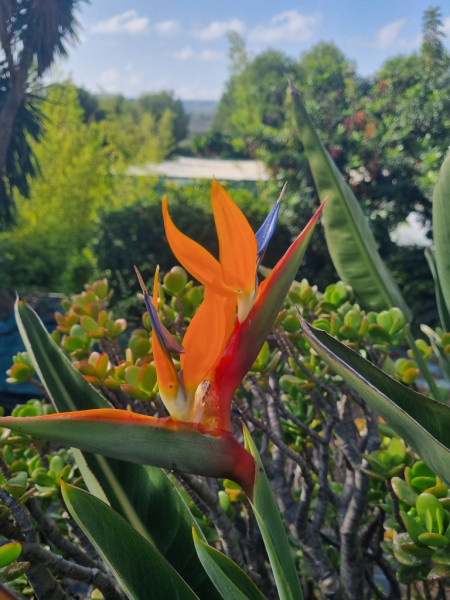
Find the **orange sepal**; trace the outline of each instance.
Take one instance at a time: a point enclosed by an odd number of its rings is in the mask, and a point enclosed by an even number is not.
[[[214,370],[221,357],[226,344],[234,327],[236,308],[236,298],[220,296],[208,288],[205,288],[205,298],[193,318],[183,339],[183,345],[186,351],[180,358],[184,384],[188,395],[194,393],[199,384],[207,379],[212,380],[214,375]]]
[[[233,289],[226,286],[223,280],[222,270],[218,261],[204,248],[199,244],[181,232],[174,224],[170,217],[168,210],[168,202],[167,197],[164,197],[162,207],[165,231],[170,246],[174,254],[182,266],[196,279],[205,286],[209,286],[218,293],[224,295],[229,295],[233,293]]]
[[[226,191],[214,178],[211,190],[211,201],[219,243],[220,262],[224,282],[235,290],[239,290],[244,294],[251,294],[255,288],[255,280],[257,253],[257,243],[255,235],[245,216]]]
[[[188,408],[182,387],[180,385],[177,372],[169,354],[165,352],[158,340],[155,332],[152,332],[152,343],[153,357],[157,373],[157,382],[161,398],[165,406],[171,415],[178,419],[183,420],[187,417]],[[158,308],[159,292],[159,286],[158,282],[159,272],[159,267],[157,267],[155,274],[153,290],[153,307]]]

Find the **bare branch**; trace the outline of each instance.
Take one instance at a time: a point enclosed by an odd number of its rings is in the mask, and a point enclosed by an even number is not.
[[[223,510],[218,499],[218,495],[211,492],[211,491],[202,479],[196,476],[184,473],[177,473],[177,477],[183,484],[189,493],[193,493],[201,502],[208,515],[213,521],[221,540],[222,545],[225,553],[241,567],[244,565],[244,558],[240,547],[239,538],[235,529]]]

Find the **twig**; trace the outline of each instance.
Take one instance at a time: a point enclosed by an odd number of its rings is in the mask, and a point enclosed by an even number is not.
[[[364,572],[366,581],[372,591],[375,595],[375,596],[381,600],[388,600],[388,598],[385,594],[380,591],[373,580],[373,578],[370,570],[367,565],[366,567],[365,565]]]
[[[341,578],[350,600],[360,600],[364,582],[363,571],[360,567],[363,556],[360,540],[358,534],[358,528],[364,513],[369,485],[369,478],[360,467],[367,466],[367,462],[359,456],[358,468],[351,474],[347,473],[348,481],[353,481],[351,496],[343,516],[340,527],[341,551]],[[372,451],[378,444],[378,438],[372,419],[368,419],[368,452]],[[342,412],[344,431],[349,428],[344,426],[351,420],[353,425],[352,417],[344,401]]]
[[[23,534],[26,541],[32,543],[38,542],[38,537],[32,525],[28,511],[25,507],[21,505],[0,486],[0,501],[8,507],[19,526]]]
[[[280,348],[286,354],[293,359],[295,363],[305,375],[321,389],[327,392],[332,402],[335,398],[335,394],[334,390],[315,375],[306,367],[298,357],[298,353],[294,348],[291,342],[285,332],[278,327],[275,331],[275,337]]]
[[[84,532],[79,526],[70,514],[67,512],[65,515],[66,519],[73,534],[83,551],[90,560],[94,562],[94,563],[98,561],[98,555],[94,547]]]
[[[394,572],[391,568],[389,564],[384,558],[380,548],[377,549],[377,554],[371,551],[363,548],[363,552],[371,559],[374,561],[383,573],[390,585],[391,593],[390,591],[389,600],[401,600],[401,592],[399,584]]]
[[[253,415],[246,407],[241,399],[235,396],[234,401],[237,405],[246,419],[247,419],[252,423],[276,445],[283,451],[285,455],[292,459],[302,470],[302,475],[307,485],[312,486],[313,482],[306,463],[301,455],[293,450],[273,433],[267,425],[260,419]]]
[[[38,599],[43,597],[47,600],[69,600],[69,598],[60,587],[50,570],[46,568],[43,564],[34,564],[32,563],[28,569],[27,574],[28,579]],[[23,548],[26,544],[39,547],[39,538],[32,525],[28,511],[25,507],[21,505],[4,490],[0,486],[0,500],[8,507],[22,531],[25,541],[19,540],[22,547],[22,556],[26,558],[23,553]]]
[[[342,400],[339,402],[338,409],[339,419],[336,423],[335,428],[336,436],[339,442],[339,446],[341,450],[350,464],[353,470],[357,470],[361,468],[362,457],[358,447],[357,430],[352,418],[350,405],[348,400],[348,396],[344,396]]]
[[[100,350],[108,355],[110,362],[114,365],[118,365],[123,359],[121,355],[120,349],[116,338],[112,339],[113,338],[104,338],[100,340]]]
[[[278,393],[269,385],[267,387],[270,391],[271,398],[276,405],[281,414],[287,419],[291,421],[304,433],[310,437],[316,442],[320,444],[325,443],[323,439],[312,429],[310,428],[291,412],[287,410],[286,405],[282,401]]]
[[[35,498],[31,497],[26,504],[32,516],[38,525],[41,533],[59,549],[63,552],[66,557],[69,556],[82,566],[100,569],[104,568],[100,562],[94,560],[81,550],[80,546],[73,544],[68,538],[62,534],[56,526],[53,520],[49,518],[46,514],[42,512],[39,502]]]
[[[275,495],[281,511],[284,516],[286,521],[295,533],[295,521],[296,509],[294,499],[290,493],[286,482],[285,465],[285,454],[278,446],[273,447],[272,454],[275,476],[273,480],[273,484]],[[266,393],[265,397],[267,400],[267,412],[268,420],[272,431],[280,440],[284,436],[277,407],[277,405],[273,402],[271,394]],[[273,380],[266,382],[266,388],[276,387]]]
[[[333,427],[333,422],[332,420],[325,426],[323,438],[326,444],[320,444],[318,450],[319,454],[318,465],[319,482],[318,499],[318,505],[313,518],[312,527],[314,531],[318,532],[322,527],[325,517],[329,496],[328,470],[329,456],[329,444]]]
[[[36,543],[22,542],[22,551],[21,555],[24,559],[39,563],[50,568],[61,576],[66,577],[94,585],[99,589],[108,600],[123,600],[123,596],[118,591],[116,585],[115,580],[98,569],[85,567],[69,561],[62,557],[55,554]]]
[[[202,503],[204,508],[213,521],[220,537],[224,551],[230,558],[240,566],[244,566],[244,558],[240,547],[238,534],[224,512],[218,499],[217,495],[212,493],[205,483],[198,477],[184,473],[176,473],[177,477],[183,484],[186,488],[188,492],[193,492]]]

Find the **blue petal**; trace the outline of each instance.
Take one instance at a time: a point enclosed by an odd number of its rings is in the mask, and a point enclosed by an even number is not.
[[[145,305],[150,319],[152,328],[162,348],[167,355],[171,353],[177,354],[181,354],[185,351],[183,347],[165,327],[161,322],[157,311],[153,304],[141,275],[137,267],[134,266],[135,271],[143,293]]]
[[[274,232],[276,227],[280,206],[280,204],[286,187],[286,183],[282,190],[279,198],[269,213],[261,227],[256,233],[258,259],[261,259]]]
[[[145,291],[144,296],[145,305],[147,309],[153,330],[161,346],[167,354],[171,353],[176,354],[181,354],[185,352],[184,348],[160,321],[159,316],[156,309],[153,305],[151,298]]]

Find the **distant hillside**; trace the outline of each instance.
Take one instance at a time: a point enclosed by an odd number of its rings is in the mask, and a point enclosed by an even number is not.
[[[206,131],[210,128],[218,103],[217,101],[209,101],[183,100],[183,106],[190,119],[189,124],[189,137]]]

